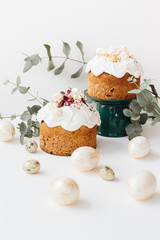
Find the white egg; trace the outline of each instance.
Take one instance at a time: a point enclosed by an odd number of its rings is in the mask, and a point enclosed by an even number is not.
[[[149,153],[150,149],[150,143],[148,139],[142,136],[138,136],[134,138],[129,142],[128,147],[128,152],[135,158],[142,158],[144,157]]]
[[[4,141],[5,142],[9,141],[14,137],[15,133],[15,129],[13,125],[10,121],[6,120],[0,120],[0,141]]]
[[[72,179],[67,177],[58,177],[51,183],[50,188],[50,193],[54,201],[55,200],[58,204],[65,205],[69,205],[73,204],[78,200],[79,194],[79,187],[77,183]]]
[[[78,170],[83,171],[88,171],[95,168],[97,165],[99,161],[99,154],[94,148],[90,147],[80,147],[73,152],[71,156],[71,161],[72,163]]]
[[[145,200],[151,197],[155,193],[157,182],[155,177],[151,172],[144,170],[136,173],[131,176],[128,182],[128,191],[129,193],[134,199],[139,200]]]

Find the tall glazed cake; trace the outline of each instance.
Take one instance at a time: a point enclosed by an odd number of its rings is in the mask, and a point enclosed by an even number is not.
[[[140,86],[140,80],[142,73],[143,75],[143,70],[140,64],[129,52],[127,48],[123,46],[117,47],[112,47],[107,50],[102,48],[97,49],[97,55],[87,63],[86,71],[88,74],[88,95],[96,98],[110,100],[121,100],[134,98],[137,95],[133,94],[127,92]],[[127,79],[131,77],[136,79],[136,84],[131,84]]]
[[[92,106],[87,103],[83,92],[76,89],[66,91],[68,93],[54,94],[54,101],[50,102],[40,109],[37,116],[37,120],[39,121],[40,133],[40,146],[42,150],[50,154],[66,156],[70,156],[74,150],[80,147],[84,146],[88,146],[96,148],[97,125],[100,125],[101,122],[99,114]]]

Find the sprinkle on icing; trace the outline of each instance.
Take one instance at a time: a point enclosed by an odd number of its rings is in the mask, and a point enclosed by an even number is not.
[[[127,48],[123,46],[115,47],[114,48],[113,46],[108,49],[102,48],[98,48],[96,51],[97,55],[92,59],[88,62],[86,69],[87,73],[91,71],[96,76],[98,76],[104,72],[114,76],[118,78],[122,78],[126,73],[128,73],[132,75],[136,78],[140,77],[143,73],[143,70],[141,66],[133,56],[134,55],[130,53]]]

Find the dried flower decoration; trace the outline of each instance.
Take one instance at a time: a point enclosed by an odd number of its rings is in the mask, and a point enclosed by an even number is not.
[[[82,102],[84,103],[86,99],[86,98],[83,91],[78,91],[78,89],[74,88],[73,89],[69,89],[65,94],[65,92],[57,93],[53,94],[53,97],[54,101],[57,105],[57,107],[70,106],[73,104],[75,104],[79,106],[82,106]]]

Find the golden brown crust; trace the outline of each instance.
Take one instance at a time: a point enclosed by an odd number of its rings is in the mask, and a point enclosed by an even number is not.
[[[97,125],[92,128],[89,128],[85,126],[81,126],[78,130],[74,131],[68,131],[59,126],[53,128],[49,128],[45,122],[43,122],[39,124],[40,130],[40,148],[44,151],[51,154],[56,155],[66,156],[70,156],[74,150],[80,147],[85,146],[89,146],[91,147],[96,148]]]
[[[128,77],[129,77],[133,76],[131,75],[128,73],[127,73],[121,78],[116,78],[115,76],[105,73],[102,74],[98,76],[96,76],[90,71],[88,74],[88,94],[89,96],[101,99],[112,100],[119,100],[135,98],[136,96],[135,94],[131,94],[127,92],[129,91],[136,88],[135,84],[130,84],[128,80],[127,82]],[[137,80],[136,84],[139,86],[140,86],[140,76]]]

